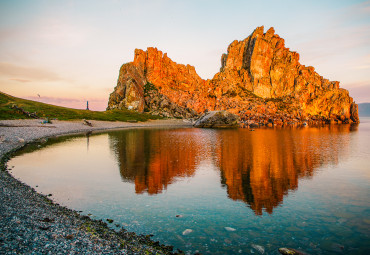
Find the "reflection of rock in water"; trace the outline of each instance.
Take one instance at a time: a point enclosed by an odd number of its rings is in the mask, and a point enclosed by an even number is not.
[[[111,144],[118,158],[120,166],[120,170],[123,180],[135,182],[136,193],[148,192],[150,194],[156,194],[167,188],[167,185],[173,183],[177,177],[188,177],[193,175],[195,170],[197,155],[200,145],[192,135],[188,132],[184,132],[181,130],[151,130],[140,129],[136,130],[131,130],[120,132],[110,134]]]
[[[284,195],[290,190],[295,190],[298,186],[298,179],[304,177],[311,177],[316,169],[321,166],[328,164],[337,164],[339,158],[346,154],[345,150],[349,148],[349,138],[350,125],[342,126],[326,126],[319,128],[306,128],[292,132],[288,129],[272,130],[259,130],[255,132],[242,131],[236,132],[221,132],[220,136],[217,154],[219,159],[219,163],[222,179],[222,183],[226,185],[229,197],[234,200],[243,200],[254,210],[256,214],[261,214],[264,209],[267,213],[272,213],[274,207],[278,206],[283,200]]]
[[[111,145],[117,156],[123,180],[134,182],[137,193],[144,193],[155,194],[159,193],[179,177],[189,177],[194,175],[196,167],[201,160],[209,160],[221,170],[221,184],[227,187],[228,196],[234,200],[241,200],[247,203],[256,214],[262,214],[263,210],[269,213],[283,201],[284,196],[291,190],[297,189],[299,178],[310,178],[314,173],[315,169],[328,164],[337,164],[339,158],[346,155],[350,139],[349,132],[357,129],[348,125],[332,125],[317,128],[289,129],[263,129],[252,132],[245,130],[202,130],[198,129],[158,130],[146,130],[142,129],[122,131],[110,134]]]

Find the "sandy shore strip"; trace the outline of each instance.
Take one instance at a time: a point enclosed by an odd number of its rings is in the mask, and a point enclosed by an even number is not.
[[[0,120],[0,157],[1,161],[0,180],[0,254],[102,254],[172,254],[171,248],[152,241],[149,236],[141,236],[122,230],[117,232],[109,228],[105,222],[91,219],[74,211],[54,203],[44,195],[39,194],[32,188],[12,177],[7,170],[6,163],[12,152],[32,142],[36,142],[44,138],[69,134],[127,128],[156,127],[191,127],[191,123],[183,120],[158,120],[134,123],[122,122],[89,121],[93,126],[84,125],[82,121],[54,121],[50,124],[42,124],[40,120]]]

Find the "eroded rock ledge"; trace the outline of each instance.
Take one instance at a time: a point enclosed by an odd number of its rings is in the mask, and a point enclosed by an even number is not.
[[[358,107],[345,89],[339,87],[339,81],[330,81],[317,74],[312,66],[307,67],[299,63],[299,54],[291,51],[285,47],[284,40],[276,34],[273,28],[268,29],[265,34],[263,26],[255,29],[251,35],[242,41],[233,41],[229,46],[226,54],[222,54],[220,72],[216,73],[211,80],[203,80],[196,72],[194,66],[178,64],[172,61],[168,56],[155,48],[149,48],[145,51],[136,48],[134,61],[123,65],[120,70],[117,85],[110,96],[107,109],[124,108],[170,117],[179,117],[188,118],[195,117],[206,111],[226,110],[239,116],[241,121],[241,126],[248,126],[252,124],[265,125],[282,125],[306,122],[313,123],[346,123],[359,122]]]

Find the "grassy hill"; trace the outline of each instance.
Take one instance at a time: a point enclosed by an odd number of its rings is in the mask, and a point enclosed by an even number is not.
[[[0,120],[9,119],[25,119],[30,118],[28,115],[16,108],[20,108],[29,113],[35,113],[40,118],[44,118],[64,120],[89,119],[90,120],[117,121],[131,121],[135,120],[140,121],[145,121],[151,119],[158,119],[162,117],[145,114],[141,114],[133,111],[125,110],[112,110],[101,112],[97,111],[81,110],[57,106],[24,99],[19,98],[8,95],[0,91]]]

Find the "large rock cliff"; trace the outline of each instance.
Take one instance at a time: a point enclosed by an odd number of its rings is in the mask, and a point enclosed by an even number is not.
[[[126,64],[121,67],[117,85],[110,97],[107,109],[126,108],[141,112],[146,111],[164,116],[183,117],[187,118],[196,116],[204,111],[223,110],[239,115],[242,125],[282,125],[303,122],[321,122],[342,123],[359,122],[357,105],[349,95],[348,91],[339,87],[339,82],[326,79],[316,73],[313,67],[307,67],[299,63],[299,54],[291,51],[285,47],[284,40],[278,36],[272,27],[265,34],[263,26],[257,28],[250,36],[240,42],[236,40],[229,45],[227,53],[222,55],[220,71],[210,80],[203,80],[196,72],[194,66],[178,64],[174,62],[165,54],[155,48],[149,48],[145,51],[136,49],[134,61]]]

